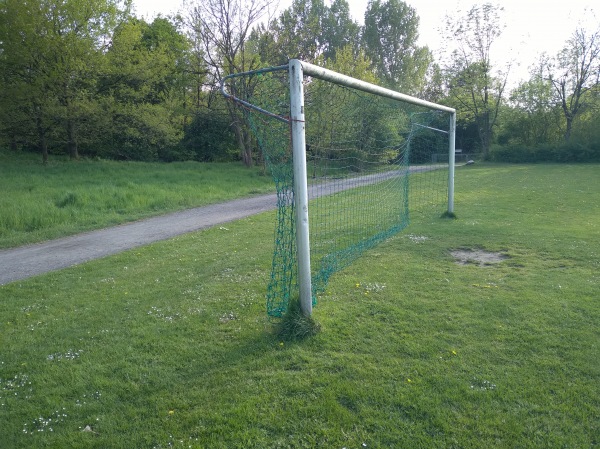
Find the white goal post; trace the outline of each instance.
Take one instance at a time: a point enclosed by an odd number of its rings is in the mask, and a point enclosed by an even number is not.
[[[309,236],[308,197],[305,127],[303,79],[305,75],[394,100],[401,101],[431,109],[450,113],[449,134],[448,214],[454,214],[454,188],[456,113],[455,109],[413,97],[341,74],[297,59],[289,60],[290,100],[290,114],[292,141],[296,220],[296,235],[299,291],[301,308],[304,315],[308,316],[312,315],[312,295]]]

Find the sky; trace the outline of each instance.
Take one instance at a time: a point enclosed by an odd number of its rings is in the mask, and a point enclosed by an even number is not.
[[[595,6],[594,2],[586,0],[569,0],[565,2],[554,2],[546,0],[503,0],[499,2],[504,8],[504,15],[506,27],[502,35],[492,48],[492,57],[497,65],[503,67],[511,62],[510,83],[516,85],[518,81],[528,79],[529,67],[536,64],[541,54],[545,52],[552,56],[555,56],[578,26],[583,26],[589,29],[596,29],[600,24],[600,6]],[[451,17],[462,16],[475,4],[485,2],[469,0],[403,0],[414,8],[420,18],[420,45],[427,45],[436,55],[442,47],[444,36],[440,30],[445,23],[444,18],[447,14]],[[136,14],[150,20],[158,13],[165,15],[177,12],[182,6],[182,0],[133,0]],[[353,18],[361,23],[369,0],[348,0]],[[280,10],[290,6],[292,0],[280,0]]]

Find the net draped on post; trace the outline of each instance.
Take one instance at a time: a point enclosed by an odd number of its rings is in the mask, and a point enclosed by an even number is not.
[[[365,251],[404,229],[409,224],[409,212],[440,216],[448,197],[448,113],[436,111],[383,97],[315,78],[304,77],[304,104],[309,206],[310,256],[313,306],[317,297],[325,288],[331,275],[347,266]],[[287,65],[231,76],[225,79],[224,93],[239,106],[238,111],[251,129],[274,181],[277,192],[277,218],[271,276],[267,291],[267,313],[278,318],[286,312],[290,299],[298,295],[293,161],[290,128],[290,92]]]

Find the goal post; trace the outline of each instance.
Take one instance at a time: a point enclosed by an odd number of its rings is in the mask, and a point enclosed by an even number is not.
[[[290,115],[293,161],[295,211],[296,209],[296,239],[298,266],[299,298],[301,309],[304,315],[308,316],[312,315],[312,286],[311,273],[308,205],[309,201],[307,175],[304,101],[304,94],[303,83],[304,79],[302,62],[295,59],[289,61],[290,97]]]
[[[429,205],[436,202],[428,197],[434,176],[439,182],[441,173],[447,171],[445,193],[433,192],[436,197],[445,196],[447,214],[454,214],[454,188],[456,111],[451,108],[397,92],[293,58],[287,65],[231,75],[222,80],[222,94],[238,105],[247,119],[274,178],[278,195],[278,218],[271,278],[267,295],[268,315],[279,316],[286,312],[289,299],[298,296],[303,314],[310,315],[318,293],[322,291],[331,274],[345,267],[362,252],[398,232],[408,225],[409,200]],[[442,150],[444,145],[448,153],[448,163],[425,166],[424,161]],[[409,188],[410,177],[416,178]]]

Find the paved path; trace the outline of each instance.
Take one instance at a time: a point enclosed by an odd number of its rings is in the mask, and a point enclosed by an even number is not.
[[[124,251],[136,247],[225,223],[270,210],[276,208],[276,194],[269,194],[201,207],[108,228],[41,243],[0,251],[0,285],[71,266]]]
[[[81,234],[37,244],[0,251],[0,285],[68,267],[117,253],[154,242],[171,238],[182,234],[204,229],[275,209],[277,204],[276,194],[269,194],[201,207]],[[391,171],[349,179],[342,183],[335,181],[326,181],[309,187],[309,195],[311,199],[364,185],[372,184],[404,175],[405,171]],[[410,172],[433,170],[444,166],[429,166],[427,167],[411,167]]]

